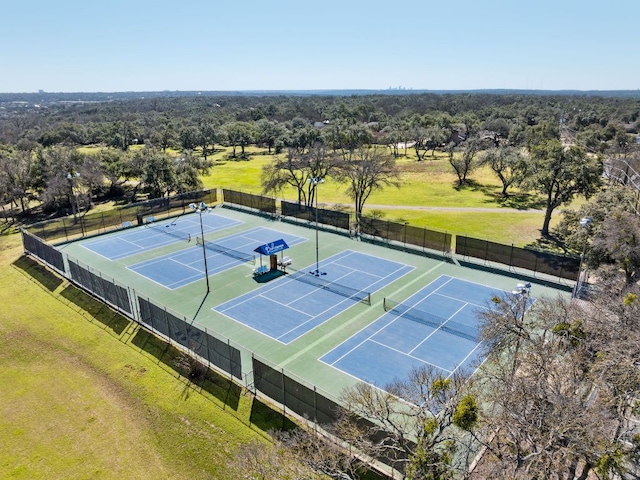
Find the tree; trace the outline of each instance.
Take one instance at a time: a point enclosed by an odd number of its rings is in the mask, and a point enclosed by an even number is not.
[[[286,480],[293,479],[320,480],[323,476],[307,466],[297,457],[291,449],[287,448],[276,439],[273,443],[258,442],[254,440],[240,448],[239,452],[229,464],[229,471],[233,473],[234,478],[250,480]]]
[[[211,151],[215,151],[215,143],[217,138],[215,125],[212,119],[204,119],[199,122],[198,129],[197,140],[198,146],[202,147],[202,154],[206,163],[209,151],[209,147],[211,147]]]
[[[312,206],[315,190],[309,179],[316,178],[325,178],[332,173],[338,164],[336,154],[328,151],[325,145],[317,143],[306,152],[302,152],[294,148],[289,148],[285,159],[277,157],[274,161],[263,168],[262,177],[262,184],[264,193],[271,192],[277,193],[287,186],[291,186],[296,189],[298,196],[298,202]]]
[[[514,375],[518,367],[521,346],[531,338],[531,332],[538,328],[536,316],[526,314],[530,305],[527,289],[492,298],[488,308],[479,312],[479,316],[481,323],[481,339],[484,344],[485,351],[490,358],[494,358],[509,355],[512,360],[510,373]]]
[[[193,152],[184,152],[182,156],[177,159],[175,170],[175,183],[171,189],[179,193],[198,190],[202,189],[202,185],[201,175],[207,175],[211,166],[211,161],[207,160],[202,157],[193,154]]]
[[[556,478],[587,479],[593,471],[600,478],[610,478],[614,474],[624,476],[632,465],[629,461],[638,450],[638,442],[630,441],[630,424],[627,419],[640,385],[640,367],[625,359],[639,354],[637,297],[626,295],[623,281],[622,288],[606,289],[614,300],[602,302],[606,307],[586,306],[561,298],[537,300],[523,325],[524,334],[518,336],[518,360],[516,364],[501,352],[504,326],[511,324],[512,312],[484,314],[483,337],[487,341],[491,352],[491,365],[478,380],[479,392],[484,392],[478,423],[484,432],[476,436],[488,448],[483,460],[482,478]]]
[[[399,173],[394,159],[377,147],[357,149],[351,157],[338,166],[338,176],[348,183],[347,193],[355,203],[356,225],[356,231],[359,231],[359,223],[365,203],[373,191],[382,189],[386,186],[398,186],[396,179]]]
[[[436,367],[424,367],[412,371],[408,378],[397,379],[383,389],[364,383],[345,389],[341,396],[346,411],[336,427],[340,435],[359,450],[374,458],[385,458],[387,462],[404,471],[409,479],[448,479],[459,475],[466,467],[467,458],[461,450],[463,446],[461,433],[458,428],[475,426],[477,415],[477,403],[466,391],[468,378],[458,373],[446,378]]]
[[[176,185],[176,169],[174,159],[165,153],[154,148],[145,148],[134,155],[132,176],[136,176],[140,179],[141,185],[144,191],[149,193],[149,198],[159,198],[169,194]]]
[[[113,195],[121,184],[122,185],[128,178],[128,159],[127,154],[119,150],[111,148],[101,148],[97,155],[97,158],[100,164],[100,168],[109,183],[109,190]]]
[[[198,145],[202,143],[200,137],[200,132],[198,128],[194,126],[191,125],[181,128],[179,135],[180,139],[180,143],[183,150],[194,150]]]
[[[19,205],[22,212],[26,211],[28,207],[28,202],[32,197],[31,188],[33,184],[33,170],[34,164],[33,159],[33,155],[31,151],[16,151],[9,149],[0,149],[0,190],[3,200],[12,205]]]
[[[508,196],[508,188],[513,185],[521,182],[526,168],[526,164],[519,150],[513,147],[507,147],[500,146],[488,150],[482,155],[481,164],[488,165],[500,180],[502,184],[502,197]]]
[[[614,211],[618,210],[632,213],[636,211],[637,193],[631,188],[627,186],[614,184],[599,191],[591,198],[577,209],[563,209],[562,218],[553,232],[562,242],[566,249],[581,253],[586,241],[600,232],[606,218]],[[592,220],[587,232],[580,225],[580,220],[589,216]],[[588,265],[596,269],[600,260],[588,254],[586,261],[596,260],[596,263]]]
[[[279,152],[284,142],[284,138],[287,130],[279,123],[265,119],[260,119],[255,123],[256,133],[256,140],[258,143],[266,145],[268,149],[268,153],[271,154],[273,148],[275,148],[276,153],[281,153]]]
[[[86,190],[85,180],[80,174],[82,166],[85,161],[85,156],[81,154],[75,149],[58,146],[37,150],[35,160],[36,166],[34,171],[41,170],[35,175],[43,179],[42,193],[41,198],[46,208],[70,208],[75,220],[81,208],[79,193]]]
[[[558,140],[548,140],[532,146],[525,178],[522,183],[522,187],[534,189],[545,196],[546,206],[545,218],[541,231],[542,236],[549,236],[549,227],[553,211],[560,206],[571,201],[577,195],[584,195],[587,199],[598,190],[603,169],[600,158],[588,155],[581,147],[564,148]]]
[[[225,126],[225,129],[228,140],[233,149],[232,154],[232,158],[237,158],[236,148],[240,145],[241,151],[240,158],[246,158],[245,148],[252,142],[255,136],[255,131],[251,123],[239,121],[238,122],[234,122]]]
[[[603,222],[602,226],[592,238],[590,257],[590,265],[597,265],[607,262],[614,262],[624,273],[627,283],[631,284],[637,280],[640,273],[640,219],[636,214],[624,211],[620,209],[611,210]]]
[[[458,178],[458,182],[457,186],[460,187],[467,184],[468,181],[467,176],[472,172],[475,167],[475,158],[481,148],[481,141],[472,139],[465,141],[461,147],[455,147],[452,143],[449,147],[449,162]]]

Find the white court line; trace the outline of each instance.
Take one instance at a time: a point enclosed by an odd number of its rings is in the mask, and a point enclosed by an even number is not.
[[[370,339],[369,342],[374,343],[401,354],[403,355],[419,361],[425,364],[427,364],[442,370],[450,374],[454,372],[452,371],[427,361],[423,359],[404,352],[381,342],[375,341],[377,340]]]
[[[422,274],[412,281],[404,285],[393,293],[394,294],[421,280],[435,270],[443,265],[446,262],[441,262],[436,265]],[[372,322],[365,326],[345,340],[330,350],[332,351],[337,349],[348,342],[354,337],[373,325],[386,315],[388,313],[384,313]],[[362,342],[337,359],[334,363],[338,361],[348,354],[350,353],[367,340],[384,329],[389,324],[393,322],[393,320],[379,329],[373,334],[368,337]],[[359,318],[359,316],[352,318],[351,322],[346,322],[338,328],[340,329]],[[331,333],[320,339],[312,344],[313,345],[322,341],[327,337],[334,334],[332,331]],[[301,353],[308,349],[308,348],[299,351]],[[288,360],[281,365],[287,364],[289,360]],[[323,362],[329,365],[333,366],[333,363],[330,364]],[[383,303],[379,301],[376,305]],[[362,315],[368,312],[364,312],[360,315]],[[323,356],[327,354],[327,351]]]

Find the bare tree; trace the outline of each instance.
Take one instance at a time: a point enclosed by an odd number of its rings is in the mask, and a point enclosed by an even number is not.
[[[332,478],[343,480],[358,479],[358,473],[363,470],[363,463],[343,448],[329,439],[313,432],[308,432],[300,428],[289,431],[270,432],[272,439],[271,443],[253,441],[243,447],[238,455],[230,464],[230,469],[236,474],[236,478],[274,480],[302,479],[309,480]]]
[[[325,178],[333,173],[339,162],[336,153],[330,152],[324,144],[316,143],[306,151],[291,148],[287,149],[287,154],[284,159],[277,157],[274,161],[263,168],[262,177],[262,184],[264,193],[273,192],[278,193],[285,187],[290,186],[296,189],[299,203],[309,206],[313,204],[315,189],[310,179],[317,178]]]
[[[351,444],[371,457],[385,458],[387,463],[404,472],[409,479],[441,479],[452,478],[466,469],[464,452],[459,452],[461,434],[456,425],[470,428],[475,422],[475,401],[470,402],[464,391],[468,378],[460,373],[447,378],[433,366],[413,370],[407,379],[398,379],[383,389],[364,383],[345,389],[342,398],[345,408],[345,417],[338,423],[337,431]]]
[[[626,446],[621,440],[629,431],[624,422],[623,416],[632,394],[638,394],[638,368],[623,360],[622,352],[604,331],[612,331],[611,311],[600,320],[603,311],[597,312],[590,307],[586,310],[562,298],[537,300],[534,310],[527,315],[538,319],[523,326],[529,331],[518,337],[518,359],[516,372],[507,355],[493,356],[490,366],[484,371],[480,391],[485,393],[479,424],[484,431],[477,437],[486,441],[487,451],[480,474],[485,478],[551,478],[586,479],[594,472],[600,479],[628,472],[628,459],[638,448]],[[615,374],[610,377],[603,370],[615,368],[609,362],[614,357],[621,367],[615,370],[616,374],[626,371],[624,378],[634,380],[621,382]],[[637,353],[640,338],[635,336],[636,345],[625,355]],[[490,341],[490,330],[486,330],[483,336]],[[625,388],[615,387],[614,377]],[[497,324],[509,324],[511,320],[505,319]],[[617,392],[624,390],[622,397]],[[496,332],[504,330],[498,326]]]
[[[349,160],[345,161],[338,166],[339,177],[348,183],[347,193],[355,201],[356,231],[358,231],[360,219],[366,201],[374,190],[380,190],[387,186],[398,186],[397,179],[399,173],[394,159],[376,146],[371,148],[360,148],[356,150]]]

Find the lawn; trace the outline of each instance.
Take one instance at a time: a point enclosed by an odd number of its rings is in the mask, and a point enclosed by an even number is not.
[[[382,213],[384,219],[408,221],[413,225],[446,231],[507,244],[522,246],[533,243],[539,238],[544,216],[544,205],[540,197],[513,190],[512,195],[505,199],[500,194],[502,185],[488,168],[480,168],[470,175],[471,184],[459,189],[446,155],[436,153],[435,157],[427,156],[421,163],[411,156],[398,158],[397,164],[401,172],[397,187],[389,185],[382,190],[373,192],[365,205],[365,214]],[[228,158],[229,150],[219,151],[213,156],[214,166],[203,181],[206,188],[221,187],[252,193],[262,193],[261,178],[263,167],[273,160],[273,156],[263,154],[263,150],[253,147],[246,150],[250,155],[249,160],[232,160]],[[318,200],[321,205],[341,204],[353,210],[353,202],[346,193],[347,185],[329,177],[319,188]],[[276,196],[292,201],[298,200],[294,188],[287,188]],[[552,220],[552,226],[556,224],[561,214],[556,211]]]
[[[224,479],[233,477],[228,471],[228,462],[241,445],[253,439],[268,439],[263,430],[283,421],[277,414],[215,374],[195,384],[187,380],[177,367],[180,354],[24,256],[18,234],[0,236],[0,302],[3,306],[0,316],[0,443],[0,477],[13,479],[102,478]]]

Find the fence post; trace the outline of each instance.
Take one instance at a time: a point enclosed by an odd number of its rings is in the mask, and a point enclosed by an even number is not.
[[[485,240],[485,248],[484,261],[486,266],[487,260],[488,262],[487,255],[488,257],[489,244],[488,240]]]
[[[513,259],[514,244],[512,242],[510,252],[509,264],[509,268],[514,268],[513,265],[512,259]]]
[[[285,428],[286,414],[286,398],[285,379],[284,368],[281,369],[282,392],[282,399],[283,409],[282,413],[283,417],[282,422],[282,426],[283,430]]]

